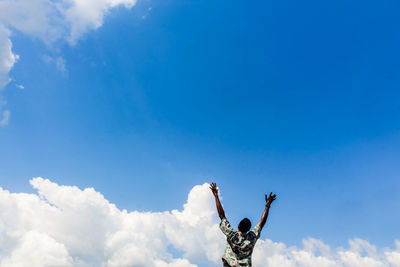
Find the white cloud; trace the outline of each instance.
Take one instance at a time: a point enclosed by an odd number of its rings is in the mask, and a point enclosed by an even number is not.
[[[0,249],[3,253],[0,258],[1,267],[11,262],[38,262],[37,266],[44,266],[47,261],[50,266],[144,266],[156,267],[171,266],[194,267],[189,261],[193,259],[202,259],[210,261],[218,261],[219,254],[212,251],[215,247],[220,251],[223,247],[223,239],[214,223],[215,219],[215,213],[207,204],[212,204],[211,197],[205,186],[198,186],[192,189],[183,211],[158,212],[154,213],[146,212],[128,212],[124,210],[120,210],[114,205],[108,202],[101,194],[90,188],[83,190],[68,186],[59,186],[47,180],[39,178],[31,180],[32,186],[38,190],[38,195],[32,194],[13,194],[4,190],[0,190]],[[185,258],[176,258],[167,251],[170,245],[185,252]],[[37,254],[31,251],[33,247],[37,247]],[[206,232],[214,233],[205,236]],[[58,265],[57,260],[64,264]]]
[[[0,90],[4,88],[10,81],[9,74],[8,76],[9,72],[10,71],[16,62],[18,58],[18,56],[13,53],[12,50],[12,44],[10,38],[9,40],[10,32],[10,31],[0,24]]]
[[[73,259],[68,254],[68,252],[64,245],[59,243],[49,236],[49,235],[35,231],[27,231],[18,241],[9,256],[5,258],[0,262],[1,266],[65,266],[73,266]]]
[[[68,39],[72,44],[82,35],[88,31],[92,29],[96,29],[103,25],[103,19],[106,13],[112,8],[119,5],[123,5],[128,8],[129,8],[136,4],[136,0],[85,0],[87,1],[79,0],[68,1],[69,5],[67,4],[63,12],[67,21],[71,24],[70,31]]]
[[[0,127],[8,125],[9,120],[11,113],[9,110],[4,110],[1,115],[3,116],[0,116]]]
[[[65,40],[73,45],[87,32],[98,28],[102,26],[104,18],[111,9],[117,6],[124,6],[129,9],[136,4],[136,0],[0,0],[0,90],[4,89],[11,80],[9,73],[19,57],[12,52],[12,43],[10,39],[11,30],[16,30],[34,38],[40,39],[48,46],[52,46],[57,40]],[[52,61],[60,72],[64,74],[67,72],[65,61],[62,57],[53,57]],[[0,126],[8,124],[10,112],[6,109],[0,118]]]
[[[105,15],[113,8],[120,5],[130,8],[136,4],[136,0],[60,0],[56,1],[48,0],[4,0],[0,2],[0,24],[13,28],[23,33],[40,39],[47,44],[51,44],[60,39],[66,39],[72,44],[76,42],[82,35],[91,30],[96,29],[102,26]]]
[[[121,5],[130,8],[136,4],[136,0],[59,0],[55,1],[51,0],[2,0],[0,3],[0,90],[6,86],[10,80],[8,74],[11,69],[17,60],[17,56],[11,50],[12,44],[9,37],[12,30],[16,30],[32,37],[39,39],[49,46],[53,45],[58,40],[67,40],[70,44],[74,44],[87,32],[98,28],[102,26],[104,18],[109,11],[113,8]],[[65,63],[61,57],[54,59],[57,66],[63,73],[65,70]]]
[[[204,261],[210,266],[219,266],[225,243],[224,238],[218,227],[218,222],[212,197],[206,184],[194,187],[190,192],[186,203],[181,211],[177,210],[162,212],[144,212],[120,210],[92,188],[82,190],[72,186],[61,186],[41,178],[31,179],[31,184],[39,194],[11,193],[0,188],[0,266],[41,266],[103,266],[192,267],[198,266],[193,262]],[[356,239],[349,241],[349,249],[339,248],[333,249],[319,240],[309,238],[303,241],[303,248],[291,247],[267,239],[258,241],[253,257],[255,266],[303,267],[358,266],[368,267],[377,266],[400,266],[400,242],[396,242],[396,248],[379,251],[367,241]],[[168,251],[171,246],[176,250],[182,251],[182,256],[173,255]]]
[[[378,267],[400,266],[400,247],[398,241],[395,250],[385,249],[378,253],[375,247],[365,240],[357,239],[349,240],[349,249],[337,248],[333,250],[327,245],[320,241],[312,238],[303,240],[303,248],[289,247],[282,243],[276,243],[269,240],[259,240],[256,246],[253,257],[256,266],[269,266],[292,267],[302,266],[307,267],[334,267],[338,266],[347,267]]]
[[[3,100],[1,96],[0,97],[0,127],[2,127],[8,125],[9,120],[11,113],[9,110],[3,110],[3,108],[6,104],[6,101]]]
[[[44,61],[49,64],[54,64],[55,66],[61,73],[66,74],[68,71],[66,66],[65,59],[64,58],[59,56],[54,58],[48,55],[44,55],[43,58]]]

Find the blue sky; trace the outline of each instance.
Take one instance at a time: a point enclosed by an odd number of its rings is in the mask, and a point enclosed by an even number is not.
[[[161,211],[181,208],[192,186],[214,181],[220,186],[227,217],[235,224],[245,215],[255,223],[261,215],[264,205],[264,192],[275,191],[279,197],[271,212],[265,237],[295,245],[306,237],[318,238],[334,246],[344,245],[348,238],[359,237],[370,241],[380,247],[391,246],[398,235],[400,200],[400,109],[399,74],[400,46],[398,2],[352,1],[255,1],[251,3],[240,1],[150,1],[140,1],[130,9],[118,7],[108,12],[101,27],[86,32],[74,45],[63,39],[47,45],[41,40],[11,27],[12,51],[20,56],[8,75],[13,79],[0,93],[11,113],[9,123],[0,129],[0,186],[14,192],[32,192],[28,180],[39,175],[60,184],[93,187],[120,208],[143,211]]]

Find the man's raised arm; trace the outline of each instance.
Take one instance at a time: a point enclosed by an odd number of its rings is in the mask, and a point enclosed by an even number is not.
[[[216,183],[211,183],[210,186],[210,188],[215,198],[217,210],[220,218],[221,220],[226,217],[225,216],[224,210],[220,202],[218,194],[218,189],[216,185]]]
[[[272,191],[269,196],[265,195],[266,203],[265,209],[262,215],[260,222],[258,224],[262,230],[266,222],[268,217],[269,209],[272,203],[276,198],[276,194],[272,195]]]

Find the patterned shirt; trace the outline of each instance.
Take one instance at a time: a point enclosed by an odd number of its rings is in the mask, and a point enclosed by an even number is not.
[[[220,225],[220,228],[227,238],[227,242],[224,254],[222,258],[224,260],[232,267],[239,267],[244,266],[248,267],[252,266],[251,259],[252,252],[257,240],[260,236],[261,229],[259,225],[256,225],[253,230],[246,233],[242,233],[234,229],[229,223],[226,218],[222,218]]]

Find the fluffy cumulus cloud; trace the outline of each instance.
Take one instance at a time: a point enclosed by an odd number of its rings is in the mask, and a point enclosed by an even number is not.
[[[72,186],[61,186],[42,178],[31,179],[31,185],[37,190],[37,194],[13,193],[0,188],[0,266],[41,266],[98,266],[195,267],[200,261],[209,266],[220,266],[220,257],[224,248],[224,238],[218,227],[218,222],[212,197],[206,184],[194,187],[190,192],[182,210],[176,210],[161,212],[144,212],[120,210],[92,188],[82,190]],[[253,257],[255,266],[274,266],[285,267],[305,266],[309,267],[348,266],[400,266],[400,243],[396,241],[396,248],[379,250],[366,241],[358,239],[350,240],[349,247],[332,249],[321,241],[309,238],[304,240],[302,248],[292,247],[266,239],[258,241]]]

